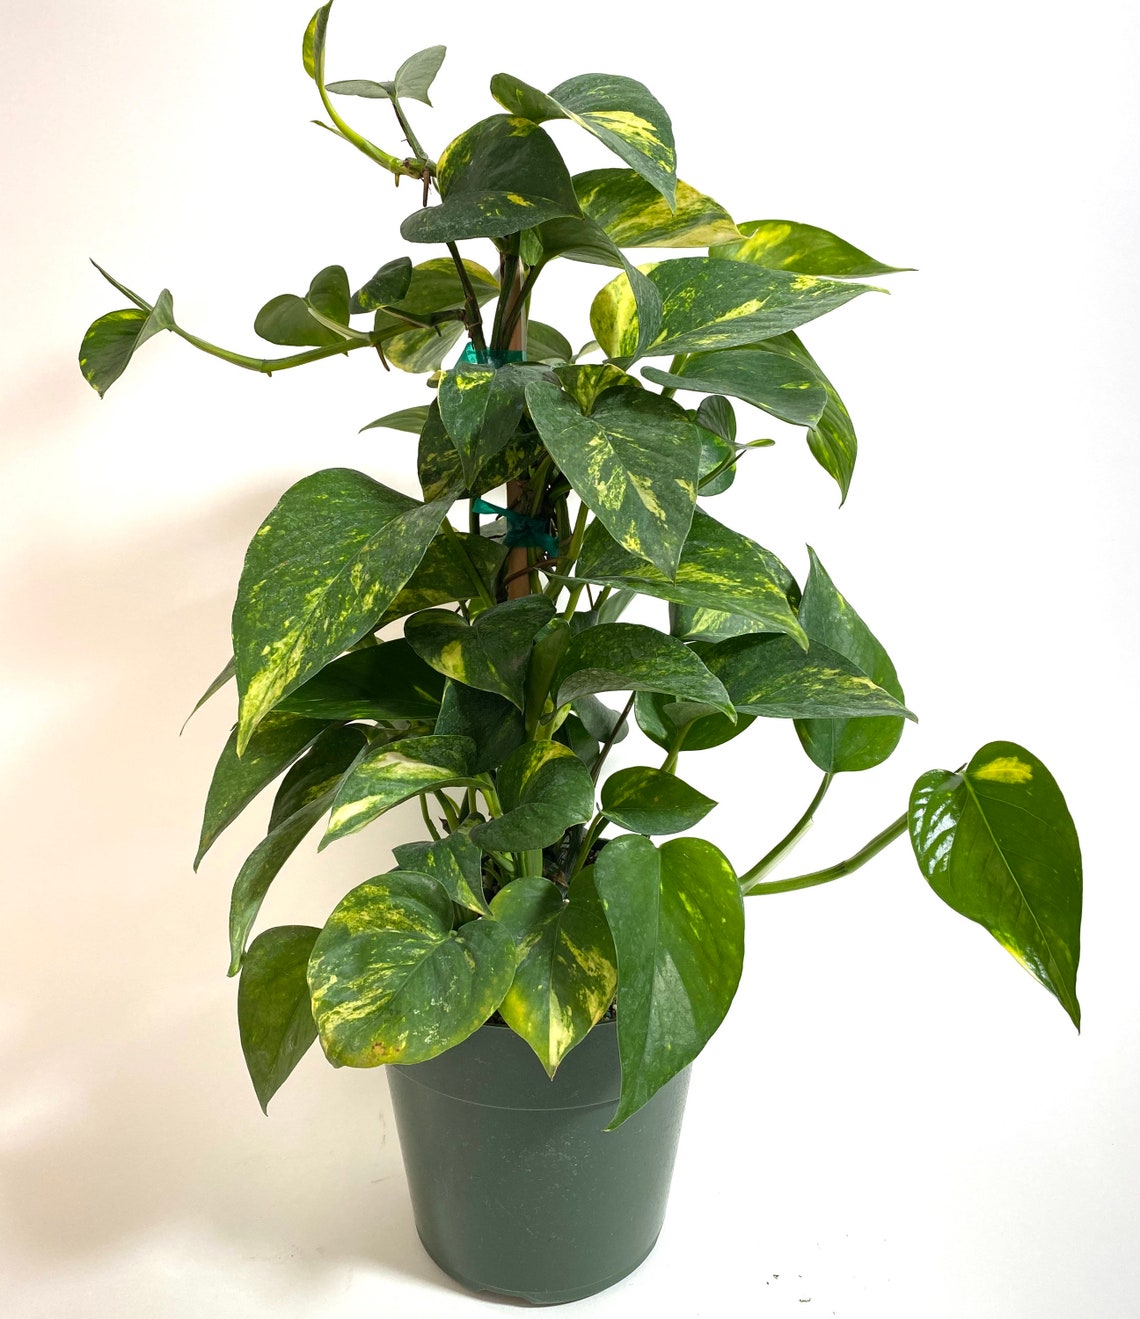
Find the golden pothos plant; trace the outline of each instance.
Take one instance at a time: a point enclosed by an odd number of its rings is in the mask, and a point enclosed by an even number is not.
[[[648,89],[627,77],[588,74],[543,93],[505,73],[490,80],[498,107],[432,158],[408,121],[409,102],[426,103],[444,47],[413,54],[388,81],[324,82],[328,3],[307,27],[303,57],[333,131],[386,171],[415,180],[417,207],[399,226],[404,242],[433,249],[424,261],[397,254],[356,288],[338,265],[317,272],[305,294],[280,294],[257,313],[256,334],[294,352],[268,359],[228,352],[179,326],[168,290],[149,303],[108,276],[131,305],[97,319],[79,355],[84,375],[102,395],[144,341],[164,329],[231,363],[266,374],[364,350],[375,367],[426,373],[431,401],[370,423],[417,435],[420,496],[397,491],[354,469],[321,470],[290,487],[251,539],[233,608],[233,659],[206,696],[236,677],[238,716],[209,788],[198,856],[281,774],[266,832],[233,885],[229,935],[245,1057],[263,1107],[317,1036],[331,1062],[357,1066],[424,1061],[459,1043],[496,1014],[529,1043],[549,1074],[616,1003],[622,1086],[616,1126],[697,1055],[724,1018],[742,972],[745,900],[843,877],[905,833],[930,887],[954,909],[990,930],[1079,1021],[1076,993],[1082,872],[1075,829],[1053,776],[1033,754],[1012,742],[992,741],[956,770],[922,774],[903,813],[850,859],[812,874],[771,878],[837,775],[874,768],[893,752],[909,714],[892,662],[813,553],[803,588],[770,549],[718,520],[708,507],[762,441],[739,440],[733,399],[805,429],[810,452],[846,495],[857,453],[850,414],[796,331],[869,291],[863,280],[895,271],[821,228],[774,219],[736,223],[713,199],[677,178],[671,120]],[[789,719],[823,779],[801,819],[743,874],[694,829],[715,803],[678,777],[679,759],[740,737],[757,718]],[[396,867],[351,889],[320,929],[285,925],[250,937],[268,887],[297,844],[325,817],[323,848],[412,798],[421,804],[424,836],[394,848]],[[542,273],[557,259],[613,268],[590,306],[594,340],[576,352],[560,331],[536,318]],[[336,109],[353,97],[388,101],[410,155],[391,154],[359,134]],[[571,176],[546,125],[569,119],[620,157],[621,165]],[[607,755],[635,718],[647,763],[606,774]],[[638,595],[661,602],[661,627],[621,620]],[[460,253],[468,240],[490,240],[498,254],[495,271]],[[686,254],[638,266],[630,249],[684,249]]]

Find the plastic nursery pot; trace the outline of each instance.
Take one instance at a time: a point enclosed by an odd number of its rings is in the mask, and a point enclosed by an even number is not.
[[[418,1234],[427,1252],[445,1272],[471,1290],[497,1292],[545,1305],[573,1301],[603,1290],[633,1271],[652,1251],[663,1221],[689,1079],[687,1068],[614,1132],[604,1131],[616,1107],[621,1077],[615,1023],[602,1022],[567,1056],[551,1081],[527,1044],[506,1026],[486,1024],[466,1041],[427,1063],[386,1068]]]

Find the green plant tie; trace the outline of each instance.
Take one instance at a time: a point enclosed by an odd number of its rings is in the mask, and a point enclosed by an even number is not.
[[[525,361],[526,355],[524,351],[516,349],[487,349],[482,358],[473,345],[469,341],[457,362],[490,365],[497,368],[507,364]]]
[[[500,507],[478,497],[472,504],[473,512],[484,514],[497,514],[505,520],[507,528],[502,543],[509,548],[534,546],[542,549],[548,557],[558,557],[558,539],[548,531],[546,520],[525,515],[510,509]]]

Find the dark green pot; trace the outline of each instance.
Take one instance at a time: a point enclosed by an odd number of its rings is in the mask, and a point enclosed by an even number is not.
[[[466,1041],[430,1062],[386,1068],[418,1233],[427,1252],[446,1273],[472,1290],[497,1292],[544,1304],[573,1301],[605,1289],[634,1270],[653,1249],[663,1221],[689,1078],[687,1068],[614,1132],[603,1131],[615,1109],[621,1079],[615,1026],[602,1022],[566,1057],[552,1082],[527,1044],[505,1026],[485,1025]]]

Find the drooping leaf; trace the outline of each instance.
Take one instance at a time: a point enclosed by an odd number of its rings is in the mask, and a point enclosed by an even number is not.
[[[442,674],[460,683],[503,696],[521,710],[525,703],[525,680],[532,645],[537,634],[556,614],[554,603],[545,597],[533,595],[503,602],[485,611],[471,624],[453,612],[434,610],[414,615],[405,624],[405,638],[421,659]]]
[[[446,532],[433,540],[420,563],[380,619],[378,628],[406,615],[441,604],[480,596],[479,581],[491,594],[507,553],[504,547],[482,536],[466,533],[456,533],[455,541]]]
[[[159,295],[153,307],[142,306],[111,312],[96,319],[86,332],[79,351],[79,363],[84,377],[101,397],[123,372],[137,349],[158,331],[175,327],[171,295],[165,288]]]
[[[386,263],[358,290],[352,296],[349,308],[352,315],[375,311],[380,307],[399,302],[409,294],[413,278],[413,268],[410,258],[403,256]]]
[[[434,720],[439,710],[444,685],[442,678],[415,653],[404,639],[393,639],[345,655],[329,664],[282,700],[277,711],[290,711],[315,719]],[[270,715],[260,727],[251,744],[256,744],[261,731],[270,720]],[[242,762],[251,754],[248,748]]]
[[[509,112],[537,122],[568,117],[607,145],[672,206],[677,188],[675,144],[669,115],[643,84],[622,76],[589,73],[563,82],[548,95],[509,75],[497,74],[491,81],[492,94]]]
[[[558,886],[541,877],[516,878],[496,895],[491,905],[495,917],[509,929],[517,944],[517,966],[511,987],[498,1008],[505,1022],[531,1046],[551,1078],[566,1054],[580,1042],[611,1006],[616,986],[616,959],[613,942],[594,884],[591,870],[582,871],[572,880],[567,901]]]
[[[629,834],[610,842],[600,853],[594,868],[595,881],[616,946],[618,973],[618,1039],[622,1070],[621,1096],[609,1129],[616,1128],[695,1058],[722,1022],[738,986],[743,960],[744,915],[738,880],[729,862],[713,845],[696,838],[674,839],[657,848],[646,838]]]
[[[377,310],[372,331],[380,340],[386,359],[399,369],[413,373],[437,370],[464,332],[461,321],[455,316],[444,319],[464,306],[465,292],[454,263],[447,257],[432,259],[414,266],[408,291],[403,298]],[[481,307],[499,292],[497,280],[485,267],[465,259],[463,264],[477,301]],[[401,316],[411,316],[417,320],[435,322],[422,328],[411,327]]]
[[[728,395],[742,399],[793,425],[813,426],[819,420],[827,402],[827,395],[815,372],[789,358],[754,347],[740,347],[690,355],[674,370],[666,371],[651,367],[643,368],[642,374],[656,384],[706,393]]]
[[[619,276],[598,293],[591,308],[591,326],[606,355],[626,363],[637,357],[708,351],[750,344],[783,333],[835,309],[872,288],[866,285],[847,283],[755,267],[742,262],[720,261],[705,257],[683,257],[664,261],[643,269],[662,300],[662,328],[648,347],[642,346],[635,305],[626,276]]]
[[[454,928],[453,901],[441,883],[426,875],[396,870],[357,886],[337,905],[317,939],[309,962],[308,980],[322,1048],[334,1064],[362,1067],[426,1061],[465,1039],[494,1013],[509,988],[515,969],[515,944],[510,932],[496,920],[481,917]]]
[[[584,213],[602,228],[618,247],[704,248],[716,243],[738,241],[739,231],[726,211],[715,201],[682,181],[676,182],[675,209],[648,183],[629,170],[599,169],[575,175],[573,181],[577,197]]]
[[[330,346],[345,341],[345,336],[323,324],[311,312],[317,312],[340,325],[347,326],[349,321],[349,286],[346,272],[339,266],[330,266],[321,270],[313,279],[305,297],[289,294],[278,295],[263,306],[255,319],[254,328],[259,337],[276,344],[291,346]]]
[[[472,829],[472,839],[486,851],[523,851],[539,849],[557,842],[569,827],[587,821],[594,813],[594,786],[587,769],[571,750],[556,741],[525,742],[508,758],[498,773],[498,790],[504,814]]]
[[[232,888],[229,918],[230,952],[230,975],[236,974],[241,967],[246,941],[271,883],[302,840],[329,809],[348,768],[368,743],[365,732],[358,725],[328,728],[286,774],[276,796],[267,834],[244,862]]]
[[[596,402],[591,416],[584,416],[569,396],[550,382],[538,381],[527,386],[527,404],[543,442],[575,490],[619,544],[641,560],[647,560],[668,577],[676,568],[693,514],[700,458],[700,438],[691,420],[678,404],[646,391],[623,389],[605,392]]]
[[[258,794],[281,773],[313,742],[326,726],[325,717],[303,717],[298,714],[275,709],[263,720],[240,758],[236,753],[237,729],[232,731],[216,764],[207,796],[194,867],[195,871],[209,849],[220,835]]]
[[[465,485],[475,484],[479,474],[502,450],[514,435],[523,414],[525,386],[529,380],[537,378],[537,368],[520,364],[498,366],[460,363],[445,373],[439,385],[438,396],[440,418],[458,455]]]
[[[586,534],[575,572],[578,578],[603,585],[618,586],[681,604],[736,613],[766,628],[796,637],[806,648],[807,638],[790,604],[787,593],[794,583],[789,572],[775,556],[750,539],[725,527],[698,507],[673,579],[616,544],[599,523],[592,524]]]
[[[608,691],[663,691],[679,699],[706,703],[732,717],[732,704],[720,681],[711,674],[696,654],[682,643],[650,627],[637,623],[600,624],[573,637],[557,670],[554,687],[556,705],[566,705],[583,696]]]
[[[460,683],[448,681],[445,686],[444,697],[434,731],[439,736],[468,738],[476,747],[470,763],[471,772],[475,774],[498,768],[526,739],[526,728],[521,711],[504,698]]]
[[[909,270],[882,264],[829,231],[811,225],[781,220],[758,220],[741,223],[738,227],[744,239],[720,243],[710,247],[710,256],[752,263],[765,268],[786,270],[807,275],[834,278],[866,278]]]
[[[814,643],[822,643],[847,658],[870,679],[901,702],[904,694],[889,656],[845,597],[840,594],[813,550],[809,547],[811,565],[800,608],[800,620]],[[813,762],[825,772],[854,772],[874,767],[888,758],[900,740],[905,720],[889,717],[867,719],[799,720],[795,725],[802,745]]]
[[[267,1112],[268,1103],[316,1039],[317,1031],[311,1008],[306,972],[310,954],[319,930],[306,926],[280,926],[264,931],[250,946],[243,962],[237,997],[239,1033],[246,1065],[263,1112]]]
[[[422,431],[429,415],[429,405],[418,405],[385,415],[361,428],[361,432],[375,428],[386,428],[419,435]]]
[[[962,773],[934,770],[918,778],[909,801],[909,831],[920,868],[936,893],[956,911],[986,928],[1061,1004],[1079,1029],[1080,1011],[1076,990],[1082,899],[1082,864],[1076,830],[1058,785],[1042,762],[1021,746],[1008,742],[991,742],[979,750]]]
[[[607,817],[620,827],[644,835],[674,834],[694,826],[716,805],[714,801],[667,771],[641,766],[619,770],[605,781],[601,794],[601,807]]]
[[[393,852],[398,866],[402,869],[428,875],[441,883],[454,902],[466,909],[490,916],[491,911],[486,902],[482,878],[483,852],[464,833],[453,833],[438,841],[408,843],[394,847]]]
[[[240,704],[238,749],[240,754],[259,721],[283,698],[371,630],[411,576],[443,521],[450,501],[422,504],[351,469],[333,468],[306,477],[287,490],[254,537],[246,553],[233,616],[234,647]]]
[[[354,766],[341,785],[332,804],[329,826],[320,844],[321,849],[336,839],[357,831],[394,806],[417,795],[452,785],[471,784],[470,762],[475,748],[468,738],[453,736],[425,736],[404,739],[372,748]]]
[[[437,179],[442,204],[415,211],[402,223],[400,233],[407,241],[438,243],[483,237],[501,237],[557,217],[580,214],[567,168],[549,136],[536,124],[523,118],[497,114],[471,127],[450,143],[439,159]]]

